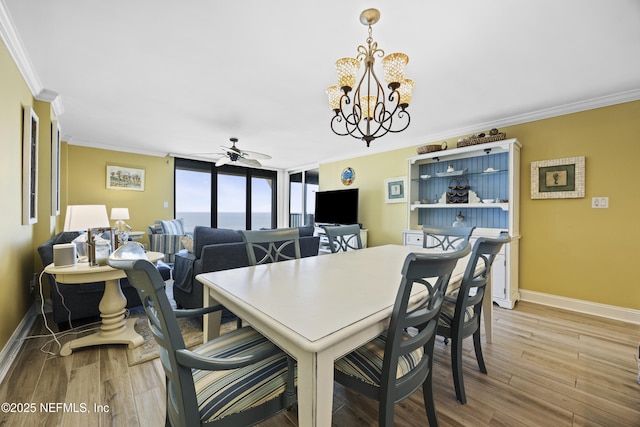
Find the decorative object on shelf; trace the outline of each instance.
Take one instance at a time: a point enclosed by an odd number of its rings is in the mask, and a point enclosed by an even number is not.
[[[106,188],[114,190],[125,190],[144,191],[145,179],[145,170],[143,169],[132,168],[117,166],[108,166],[106,168]]]
[[[455,218],[455,220],[452,225],[454,227],[466,227],[466,223],[464,221],[465,217],[463,216],[461,211],[459,211]]]
[[[585,156],[575,157],[532,162],[531,165],[531,199],[580,198],[585,197]]]
[[[493,167],[490,167],[485,170],[482,172],[487,174],[492,173],[499,172],[500,170],[492,168]]]
[[[465,174],[467,170],[466,168],[461,170],[455,170],[450,166],[447,170],[447,172],[436,172],[436,176],[439,177],[460,176]],[[452,169],[451,170],[451,171],[448,170]]]
[[[429,144],[418,147],[416,150],[418,154],[424,154],[437,151],[446,150],[447,148],[447,141],[445,141],[440,144]]]
[[[448,185],[449,190],[447,192],[447,196],[446,203],[450,204],[469,203],[469,187],[468,180],[463,177],[461,178],[451,179]]]
[[[420,178],[424,180],[432,178],[431,177],[431,175],[425,174],[424,175],[420,175]]]
[[[385,203],[399,203],[407,201],[406,186],[406,177],[398,177],[394,178],[385,179]]]
[[[347,167],[341,172],[341,176],[340,176],[342,184],[346,186],[350,185],[354,182],[355,178],[355,172],[352,167]]]
[[[458,148],[474,145],[492,142],[498,141],[506,139],[506,133],[501,133],[496,128],[489,130],[489,135],[484,134],[486,133],[481,133],[477,135],[472,135],[466,138],[462,138],[458,140],[457,145]]]
[[[402,53],[392,53],[382,58],[385,80],[390,93],[386,94],[373,69],[375,56],[382,57],[384,53],[372,36],[372,27],[380,18],[380,12],[372,8],[361,12],[360,22],[368,27],[369,36],[366,40],[367,46],[359,45],[356,58],[342,58],[335,62],[338,75],[338,85],[330,86],[326,91],[329,98],[330,107],[335,114],[330,123],[333,133],[342,136],[349,136],[366,141],[367,148],[374,139],[384,136],[389,132],[397,133],[406,129],[410,122],[410,115],[406,110],[412,99],[413,80],[404,78],[404,68],[408,62],[408,56]],[[364,61],[364,73],[356,87],[357,71]],[[348,95],[355,87],[355,91],[352,97]],[[344,124],[344,131],[337,130]]]

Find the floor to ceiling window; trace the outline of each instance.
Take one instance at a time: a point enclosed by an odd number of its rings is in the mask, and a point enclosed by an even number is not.
[[[289,226],[292,227],[314,224],[315,202],[315,192],[318,191],[319,183],[319,169],[312,169],[307,171],[291,173],[289,177]]]
[[[194,225],[204,225],[218,228],[243,229],[275,228],[277,223],[276,210],[276,172],[272,171],[226,165],[216,168],[213,163],[175,158],[175,196],[176,218],[184,218],[186,231],[193,230]]]

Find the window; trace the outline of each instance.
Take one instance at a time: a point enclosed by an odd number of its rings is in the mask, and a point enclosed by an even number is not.
[[[213,163],[175,158],[175,196],[176,218],[184,218],[186,230],[192,231],[195,225],[204,225],[218,228],[243,229],[275,228],[277,222],[276,199],[276,172],[228,165],[216,168]]]
[[[315,192],[318,191],[319,179],[319,172],[316,168],[308,171],[293,173],[289,175],[289,227],[295,227],[305,225],[312,225],[316,222],[314,220],[315,206]]]

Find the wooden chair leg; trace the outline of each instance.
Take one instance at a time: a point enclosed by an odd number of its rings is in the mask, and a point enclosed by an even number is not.
[[[430,427],[437,427],[438,425],[437,417],[435,407],[433,395],[432,382],[432,369],[431,369],[427,378],[423,384],[423,398],[426,411]]]
[[[464,388],[462,364],[462,340],[459,336],[452,339],[451,356],[451,362],[453,373],[453,378],[456,395],[458,401],[463,404],[466,404],[466,397]]]
[[[481,342],[481,332],[479,327],[478,329],[473,335],[474,348],[476,357],[480,372],[487,374],[487,371],[483,356]]]

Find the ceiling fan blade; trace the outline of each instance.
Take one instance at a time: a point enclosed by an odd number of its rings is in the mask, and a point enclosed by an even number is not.
[[[215,163],[216,168],[217,167],[218,167],[228,163],[232,161],[231,160],[229,157],[225,156],[221,158]]]
[[[239,157],[237,161],[239,162],[237,163],[241,163],[245,164],[249,166],[258,167],[262,166],[260,162],[256,160],[252,159],[249,159],[245,157]]]
[[[272,157],[266,154],[253,151],[250,151],[242,150],[242,153],[245,154],[250,157],[256,159],[271,159]]]

